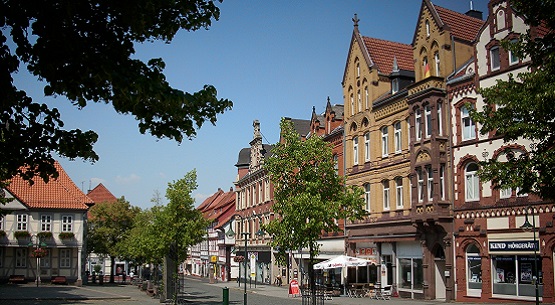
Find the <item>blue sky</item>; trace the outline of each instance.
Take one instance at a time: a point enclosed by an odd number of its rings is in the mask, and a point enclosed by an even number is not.
[[[78,160],[72,161],[61,159],[61,164],[76,184],[85,191],[101,182],[117,197],[124,196],[133,205],[145,208],[153,205],[150,201],[156,190],[164,197],[168,183],[183,177],[188,172],[196,168],[198,188],[193,194],[197,205],[220,188],[229,191],[237,177],[236,164],[240,148],[248,147],[253,135],[252,121],[256,119],[260,121],[265,143],[275,144],[279,138],[279,120],[283,116],[301,119],[310,119],[312,107],[319,113],[324,111],[328,95],[333,104],[343,104],[341,82],[353,29],[352,15],[358,14],[360,32],[365,36],[411,44],[421,4],[421,0],[368,0],[364,1],[344,0],[270,0],[266,1],[244,0],[227,0],[220,4],[221,16],[210,29],[193,32],[180,31],[171,44],[156,42],[136,46],[137,58],[145,60],[161,57],[166,63],[165,75],[172,86],[188,92],[198,91],[205,83],[217,87],[219,97],[234,101],[233,109],[218,116],[217,126],[205,125],[199,130],[196,138],[181,143],[140,134],[133,116],[117,114],[110,105],[90,104],[82,110],[75,109],[63,98],[47,99],[48,104],[59,108],[68,129],[95,130],[100,136],[95,148],[101,159],[93,164]],[[470,8],[470,0],[434,0],[434,4],[462,13]],[[41,99],[42,85],[22,73],[18,78],[35,99]],[[487,15],[487,0],[473,0],[474,8]]]

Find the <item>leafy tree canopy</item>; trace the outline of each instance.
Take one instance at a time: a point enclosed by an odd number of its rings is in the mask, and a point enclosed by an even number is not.
[[[279,216],[263,228],[272,236],[271,244],[281,250],[305,248],[309,248],[311,259],[318,254],[318,240],[323,232],[338,232],[340,229],[337,221],[345,219],[359,219],[364,216],[362,190],[357,187],[346,187],[343,178],[339,176],[336,170],[330,145],[318,136],[313,136],[304,141],[295,130],[291,121],[283,119],[280,124],[282,140],[272,150],[272,155],[265,164],[265,168],[268,172],[274,185],[274,199],[273,210]]]
[[[166,64],[160,59],[151,59],[147,63],[131,57],[135,52],[134,43],[157,40],[162,40],[169,43],[180,29],[191,31],[209,27],[213,20],[219,20],[220,11],[213,0],[184,0],[88,1],[28,1],[8,0],[0,2],[0,120],[0,181],[5,181],[18,173],[29,180],[36,174],[45,180],[57,176],[52,153],[72,159],[79,158],[93,162],[99,158],[92,148],[98,137],[94,131],[66,130],[57,109],[35,101],[24,91],[14,85],[13,75],[23,68],[45,84],[43,88],[45,96],[65,96],[75,107],[82,108],[89,102],[111,103],[117,113],[134,115],[138,122],[140,133],[148,132],[159,138],[165,137],[181,142],[184,137],[194,137],[196,133],[195,127],[200,128],[206,120],[215,125],[217,115],[232,107],[232,102],[226,99],[218,99],[216,89],[209,85],[194,93],[188,93],[171,87],[163,73]],[[26,171],[19,169],[24,165],[28,166]]]
[[[519,189],[521,193],[535,193],[546,199],[555,199],[555,113],[555,44],[555,33],[549,29],[555,29],[555,3],[547,1],[510,0],[511,5],[525,20],[531,27],[526,34],[521,36],[518,42],[502,41],[502,47],[510,50],[520,57],[530,59],[530,68],[527,72],[509,76],[509,80],[498,80],[494,86],[480,90],[486,104],[482,110],[471,111],[472,119],[481,124],[481,134],[493,133],[509,144],[524,139],[533,144],[518,149],[508,148],[505,153],[506,158],[498,159],[493,158],[481,163],[480,179],[495,181],[497,187]]]

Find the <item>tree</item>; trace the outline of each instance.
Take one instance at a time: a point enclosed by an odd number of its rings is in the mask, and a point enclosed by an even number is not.
[[[129,202],[122,197],[115,202],[104,202],[95,204],[90,210],[90,219],[88,229],[88,242],[89,247],[88,251],[101,255],[109,256],[111,261],[110,283],[114,283],[114,275],[115,259],[120,256],[121,252],[120,244],[132,226],[135,215],[139,214],[140,208],[131,206]]]
[[[555,109],[555,44],[555,33],[544,29],[555,29],[555,4],[551,1],[537,1],[513,0],[509,2],[531,27],[526,34],[521,36],[518,42],[503,41],[501,45],[521,58],[531,58],[529,71],[510,76],[508,80],[498,80],[494,86],[480,90],[486,104],[481,111],[471,111],[472,119],[481,124],[480,132],[484,134],[491,133],[508,143],[523,139],[531,141],[532,145],[524,151],[507,148],[505,152],[507,158],[499,159],[492,159],[481,162],[481,168],[478,174],[481,179],[494,181],[496,187],[518,189],[522,193],[534,193],[546,199],[555,199]]]
[[[339,176],[335,169],[331,146],[321,138],[315,135],[303,142],[291,123],[283,118],[280,124],[282,139],[272,150],[272,154],[265,164],[266,169],[274,186],[274,198],[273,211],[279,216],[263,227],[272,237],[270,244],[274,247],[278,247],[282,252],[288,249],[308,248],[310,257],[309,272],[311,289],[315,289],[313,269],[314,259],[319,253],[318,240],[323,232],[339,232],[338,219],[361,219],[365,214],[362,188],[356,187],[345,187],[344,178]]]
[[[57,174],[54,165],[53,154],[72,159],[79,158],[92,162],[99,158],[92,148],[98,137],[94,131],[66,130],[57,109],[35,101],[14,84],[13,76],[23,67],[44,84],[43,92],[47,96],[63,96],[80,109],[85,107],[88,102],[111,103],[116,112],[136,116],[141,134],[149,131],[154,137],[171,139],[181,142],[184,137],[192,138],[205,121],[215,124],[217,115],[232,107],[232,102],[226,99],[218,99],[216,89],[209,85],[194,93],[188,93],[171,87],[163,73],[166,64],[160,59],[151,59],[147,63],[131,57],[135,52],[134,43],[157,40],[170,43],[179,29],[191,31],[209,27],[213,20],[219,20],[220,12],[213,0],[154,1],[150,0],[124,1],[27,1],[7,0],[0,3],[0,111],[0,181],[5,181],[18,174],[31,181],[36,174],[46,181]]]

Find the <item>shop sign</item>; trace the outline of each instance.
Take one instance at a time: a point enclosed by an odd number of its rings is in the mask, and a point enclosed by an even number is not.
[[[538,241],[499,241],[493,242],[489,241],[489,252],[502,251],[531,251],[539,249],[539,245]]]

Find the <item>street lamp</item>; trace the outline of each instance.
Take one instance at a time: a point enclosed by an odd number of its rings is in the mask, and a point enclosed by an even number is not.
[[[533,275],[533,279],[535,286],[535,305],[539,305],[539,276],[538,278],[539,272],[537,264],[537,250],[539,246],[536,237],[536,228],[534,211],[533,207],[530,206],[525,209],[525,221],[521,228],[526,231],[532,231],[533,233],[534,260],[535,275]],[[531,210],[532,216],[532,223],[531,225],[528,219],[528,210]]]
[[[244,291],[244,305],[247,305],[247,271],[246,266],[247,266],[248,246],[247,242],[249,237],[250,237],[250,233],[248,232],[243,232],[240,234],[244,237],[245,241],[245,253],[244,266],[245,272]]]
[[[40,258],[46,256],[47,252],[48,251],[42,248],[48,246],[43,242],[40,241],[40,237],[37,235],[32,235],[31,238],[31,242],[27,245],[30,247],[35,247],[34,251],[32,256],[36,258],[36,285],[38,288],[40,281]]]

